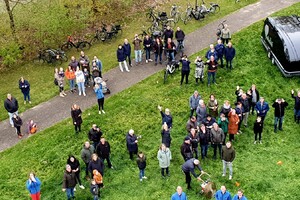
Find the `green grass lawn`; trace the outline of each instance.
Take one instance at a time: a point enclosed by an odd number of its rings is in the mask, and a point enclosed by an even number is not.
[[[235,47],[238,52],[233,71],[229,72],[222,69],[218,70],[217,79],[218,85],[207,88],[206,84],[196,85],[191,74],[189,85],[179,86],[180,76],[178,72],[168,80],[167,84],[162,84],[163,78],[163,72],[159,72],[136,85],[106,100],[105,106],[107,114],[99,116],[95,106],[83,113],[84,125],[82,129],[86,131],[75,137],[70,118],[28,139],[22,141],[14,147],[0,153],[0,178],[1,200],[20,199],[29,199],[28,194],[24,186],[28,172],[34,170],[42,181],[42,199],[55,200],[65,199],[65,193],[61,192],[62,177],[66,161],[69,154],[74,154],[79,158],[83,142],[87,139],[86,133],[93,123],[97,123],[103,130],[105,136],[112,145],[112,160],[115,170],[106,169],[104,179],[105,187],[102,191],[102,199],[128,199],[132,200],[169,199],[171,194],[175,192],[177,185],[181,185],[185,189],[184,176],[181,172],[180,168],[183,161],[179,151],[180,146],[186,133],[185,125],[189,115],[188,98],[196,88],[207,103],[210,93],[215,94],[220,103],[227,99],[233,103],[235,99],[234,93],[236,85],[240,85],[243,89],[248,89],[252,83],[256,84],[260,93],[271,106],[274,99],[282,96],[290,104],[286,112],[284,131],[277,134],[273,134],[273,109],[268,113],[263,134],[263,145],[253,145],[254,136],[252,127],[255,117],[251,115],[249,120],[250,128],[242,128],[243,134],[239,135],[233,145],[237,151],[234,163],[234,177],[231,182],[226,178],[221,177],[222,165],[220,160],[214,161],[210,159],[201,162],[203,169],[212,175],[211,180],[215,182],[218,188],[224,184],[232,194],[238,189],[234,182],[239,182],[248,199],[270,200],[297,199],[299,195],[297,189],[300,185],[299,180],[300,175],[299,170],[299,125],[293,122],[293,101],[289,94],[292,88],[299,89],[299,78],[284,78],[276,67],[271,64],[260,42],[260,33],[263,25],[262,20],[234,35]],[[171,148],[173,160],[171,162],[171,177],[165,180],[161,179],[160,172],[156,155],[160,142],[160,127],[161,119],[157,108],[158,104],[170,108],[174,119]],[[126,132],[131,128],[143,136],[139,143],[139,148],[146,153],[148,164],[146,170],[147,180],[142,183],[139,182],[138,169],[135,162],[131,162],[126,151],[125,140]],[[192,190],[187,192],[189,199],[204,199],[196,194],[199,189],[199,183],[193,178]],[[278,13],[277,15],[299,13],[300,3]],[[76,194],[77,199],[89,199],[90,195],[88,189],[83,190],[77,189]],[[212,149],[209,149],[209,157],[212,158]],[[205,51],[200,51],[198,55],[204,55]],[[277,165],[277,161],[282,161],[283,165]],[[88,182],[84,181],[84,185],[89,186]],[[196,54],[189,59],[194,60]]]
[[[4,101],[8,92],[10,93],[18,99],[20,103],[19,112],[22,112],[42,102],[46,101],[55,96],[58,95],[58,88],[53,84],[54,74],[53,76],[54,66],[45,64],[45,65],[34,64],[31,62],[28,62],[0,72],[1,77],[0,82],[0,95]],[[147,27],[151,25],[145,22],[145,13],[137,13],[136,15],[127,19],[127,23],[123,24],[123,34],[114,41],[110,43],[98,43],[92,46],[90,50],[86,51],[86,56],[87,54],[92,61],[94,55],[96,55],[102,60],[104,67],[103,71],[106,72],[117,66],[117,61],[115,53],[118,44],[123,43],[124,38],[132,39],[135,33],[140,33],[143,25]],[[193,20],[185,26],[180,20],[179,24],[186,33],[189,33],[214,20],[222,17],[237,10],[242,7],[257,1],[258,0],[248,0],[236,4],[231,1],[224,1],[218,0],[216,1],[221,7],[221,11],[217,14],[208,16],[205,20],[200,22]],[[23,76],[31,83],[31,92],[32,104],[23,105],[23,97],[18,87],[18,81],[21,76]],[[9,118],[3,106],[0,106],[0,121]],[[158,8],[159,12],[165,10],[168,14],[172,3],[167,3]],[[187,1],[183,0],[172,1],[182,6],[183,11],[186,7]],[[79,54],[76,50],[73,50],[67,53],[69,58],[73,55],[78,58]],[[69,62],[62,64],[62,68],[66,68]],[[194,1],[190,2],[194,5]]]

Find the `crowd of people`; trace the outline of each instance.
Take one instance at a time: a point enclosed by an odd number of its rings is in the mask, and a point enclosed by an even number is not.
[[[187,133],[180,148],[183,159],[181,168],[185,176],[187,189],[191,189],[192,176],[199,180],[203,179],[195,172],[196,167],[201,174],[205,173],[201,167],[200,160],[210,159],[208,155],[209,147],[213,149],[213,160],[221,159],[223,167],[222,176],[225,177],[229,167],[229,180],[233,180],[233,162],[235,158],[235,150],[232,143],[237,140],[236,135],[242,134],[242,128],[253,127],[254,136],[254,144],[262,144],[262,134],[264,127],[264,121],[269,111],[269,105],[254,84],[245,92],[238,85],[235,92],[236,100],[232,105],[228,99],[221,105],[215,94],[211,94],[207,103],[204,102],[204,98],[196,91],[189,97],[190,117],[186,125]],[[82,50],[77,61],[73,55],[66,71],[62,68],[55,68],[54,75],[54,82],[58,87],[60,96],[65,98],[65,76],[69,83],[72,94],[78,90],[79,96],[86,96],[85,88],[92,86],[97,98],[99,114],[105,114],[104,107],[104,97],[102,80],[102,61],[95,56],[91,63],[92,69],[90,69],[90,60]],[[85,166],[85,178],[90,181],[90,192],[95,200],[100,199],[100,191],[104,186],[104,161],[106,160],[109,169],[113,169],[110,157],[111,152],[109,142],[104,138],[101,129],[94,123],[88,133],[88,137],[81,151],[81,158]],[[218,66],[232,70],[232,61],[235,56],[235,50],[230,42],[231,36],[227,25],[216,45],[211,44],[205,56],[205,63],[199,55],[195,61],[195,77],[196,83],[203,82],[204,74],[204,68],[207,64],[208,86],[216,84],[216,74]],[[174,36],[172,28],[167,27],[163,35],[154,39],[148,36],[141,40],[136,33],[132,42],[135,55],[135,65],[140,65],[142,61],[142,44],[146,53],[145,62],[152,62],[150,51],[154,50],[154,57],[155,65],[162,64],[162,55],[165,51],[170,61],[175,60],[175,54],[179,44],[184,44],[185,33],[178,27],[175,33],[177,47],[173,41]],[[163,179],[171,175],[169,168],[172,160],[171,147],[173,123],[173,118],[168,107],[163,111],[162,106],[157,106],[162,119],[161,143],[157,153],[157,158]],[[81,189],[86,189],[81,180],[80,169],[80,162],[74,155],[70,155],[67,160],[63,180],[62,189],[66,194],[68,199],[75,198],[74,192],[78,183]],[[147,165],[146,152],[139,151],[138,140],[142,137],[135,135],[134,130],[130,129],[126,136],[126,144],[130,159],[135,160],[139,173],[139,179],[142,183],[146,179],[145,170]],[[16,128],[16,132],[19,138],[23,136],[21,132],[22,120],[18,114],[19,105],[17,100],[9,93],[3,105],[8,113],[11,126]],[[123,45],[118,45],[117,54],[120,70],[130,72],[129,67],[132,67],[131,56],[131,45],[126,38]],[[283,131],[283,120],[288,103],[282,98],[277,98],[272,105],[274,109],[274,132]],[[40,200],[40,192],[41,182],[32,171],[26,184],[33,200]],[[76,135],[81,131],[82,111],[76,103],[71,106],[71,115]],[[190,72],[190,62],[185,54],[180,60],[182,67],[180,84],[187,83]],[[24,104],[31,103],[30,94],[30,83],[21,76],[19,83],[19,87],[24,97]],[[294,109],[294,121],[300,123],[300,91],[295,95],[292,89],[291,95],[295,102]],[[216,192],[215,199],[231,199],[231,195],[224,185]],[[182,186],[177,186],[177,192],[171,196],[171,200],[187,199],[186,195],[182,190]],[[36,133],[37,126],[31,119],[28,123],[28,133]],[[243,191],[239,189],[233,199],[246,200]],[[253,126],[248,125],[249,114],[254,115],[256,111],[256,119]]]

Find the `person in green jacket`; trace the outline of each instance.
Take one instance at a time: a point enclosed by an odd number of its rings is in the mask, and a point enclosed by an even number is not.
[[[228,123],[228,117],[227,119],[224,113],[221,113],[219,118],[217,122],[217,123],[222,130],[223,130],[224,134],[224,139],[223,144],[225,144],[226,139],[228,131],[228,125],[229,121]]]

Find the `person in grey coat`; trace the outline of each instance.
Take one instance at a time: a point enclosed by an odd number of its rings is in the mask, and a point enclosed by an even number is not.
[[[198,125],[200,125],[205,118],[206,118],[207,114],[207,109],[205,104],[203,100],[201,100],[203,99],[199,100],[199,104],[196,110],[197,120]]]
[[[190,117],[193,116],[193,113],[196,112],[197,107],[199,103],[199,101],[201,98],[201,97],[198,92],[199,91],[194,91],[194,93],[189,99],[190,113]]]
[[[170,162],[172,158],[170,149],[166,147],[166,145],[165,144],[161,144],[159,150],[157,154],[157,158],[159,162],[159,165],[161,169],[161,174],[164,179],[165,177],[165,173],[164,173],[166,170],[166,175],[169,176],[170,176],[169,171]]]
[[[87,141],[86,141],[83,146],[82,150],[81,151],[81,157],[86,166],[85,173],[86,171],[86,179],[89,179],[89,175],[88,170],[89,162],[91,161],[91,157],[92,155],[95,151],[94,147]]]

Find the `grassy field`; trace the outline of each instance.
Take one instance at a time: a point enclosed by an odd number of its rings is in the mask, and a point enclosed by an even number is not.
[[[5,99],[7,93],[10,93],[18,99],[20,103],[20,107],[19,111],[22,112],[40,103],[48,100],[58,94],[58,89],[53,83],[54,74],[53,76],[54,66],[45,64],[45,65],[34,64],[30,62],[0,72],[1,77],[0,85],[5,87],[0,87],[0,96]],[[151,24],[144,22],[145,13],[137,13],[134,17],[127,19],[128,23],[123,24],[123,35],[117,38],[117,40],[110,43],[100,43],[93,45],[90,50],[86,51],[86,56],[87,54],[91,60],[95,54],[101,59],[104,65],[104,73],[117,66],[117,62],[115,52],[118,44],[123,42],[124,38],[132,39],[135,33],[140,33],[143,25],[147,27]],[[230,1],[224,1],[218,0],[216,1],[221,6],[221,10],[219,14],[209,16],[205,20],[200,22],[194,20],[185,26],[180,20],[179,27],[180,25],[187,34],[206,24],[216,19],[224,16],[244,6],[257,1],[258,0],[251,0],[245,1],[235,4]],[[31,92],[32,104],[23,105],[23,97],[18,87],[18,81],[22,75],[31,83]],[[5,120],[8,116],[3,106],[0,106],[0,120]],[[167,3],[157,9],[161,11],[166,10],[168,14],[171,3]],[[182,11],[186,6],[186,0],[176,0],[177,4],[182,6]],[[80,53],[75,50],[66,53],[70,58],[73,54],[78,57]],[[62,68],[66,68],[69,62],[62,64]],[[193,1],[190,2],[194,5]]]
[[[185,190],[184,175],[180,172],[180,167],[183,162],[179,152],[179,148],[186,134],[185,125],[189,115],[187,100],[196,88],[207,103],[210,94],[214,93],[219,102],[228,99],[234,102],[235,98],[235,86],[239,85],[246,90],[252,83],[256,84],[260,93],[270,105],[277,97],[284,97],[289,104],[286,114],[283,132],[273,134],[273,108],[268,114],[266,119],[262,145],[253,145],[254,136],[251,128],[255,118],[251,115],[249,120],[250,128],[242,128],[243,134],[239,135],[233,145],[238,153],[234,162],[234,177],[231,182],[226,178],[221,177],[222,165],[220,160],[214,161],[210,159],[201,162],[203,169],[212,175],[211,179],[216,183],[218,188],[224,183],[231,193],[235,193],[238,188],[234,183],[239,182],[241,188],[243,188],[248,199],[271,200],[298,199],[299,180],[300,176],[299,169],[300,146],[298,142],[299,126],[293,122],[293,102],[289,92],[292,88],[299,89],[299,78],[284,78],[276,67],[271,64],[260,42],[260,34],[263,23],[259,22],[234,35],[235,46],[238,53],[234,65],[234,70],[230,72],[220,69],[217,75],[218,86],[207,88],[205,84],[196,85],[191,75],[190,85],[179,86],[180,77],[178,73],[171,77],[166,85],[162,84],[162,71],[156,74],[134,86],[106,100],[105,106],[107,114],[99,116],[96,111],[96,107],[90,109],[83,113],[84,127],[85,131],[78,136],[74,136],[73,128],[70,118],[26,140],[21,141],[18,145],[1,153],[0,180],[1,200],[20,199],[29,199],[28,194],[24,186],[28,172],[34,170],[43,183],[42,190],[42,200],[54,200],[66,199],[65,194],[61,190],[62,177],[66,160],[69,154],[74,154],[79,157],[83,142],[87,139],[86,133],[93,123],[97,123],[103,130],[105,136],[111,144],[114,170],[106,169],[104,179],[105,187],[102,192],[102,199],[128,199],[132,200],[169,199],[171,194],[175,192],[176,186],[181,184]],[[171,109],[174,120],[171,149],[173,156],[171,163],[171,177],[165,180],[160,178],[160,171],[156,157],[157,150],[160,143],[160,126],[161,120],[157,108],[158,104]],[[146,170],[147,180],[142,183],[139,182],[137,164],[129,160],[125,145],[125,134],[131,128],[143,136],[139,143],[139,148],[146,153],[148,164]],[[196,194],[200,185],[193,179],[192,190],[187,192],[189,199],[204,199]],[[276,14],[278,15],[299,13],[300,3]],[[89,199],[90,195],[89,191],[77,189],[76,194],[77,199]],[[212,149],[209,149],[209,157],[212,158]],[[282,161],[283,165],[277,165],[277,161]],[[89,183],[84,181],[84,185],[88,187]],[[204,55],[204,50],[197,55]],[[189,59],[194,60],[196,54]]]

